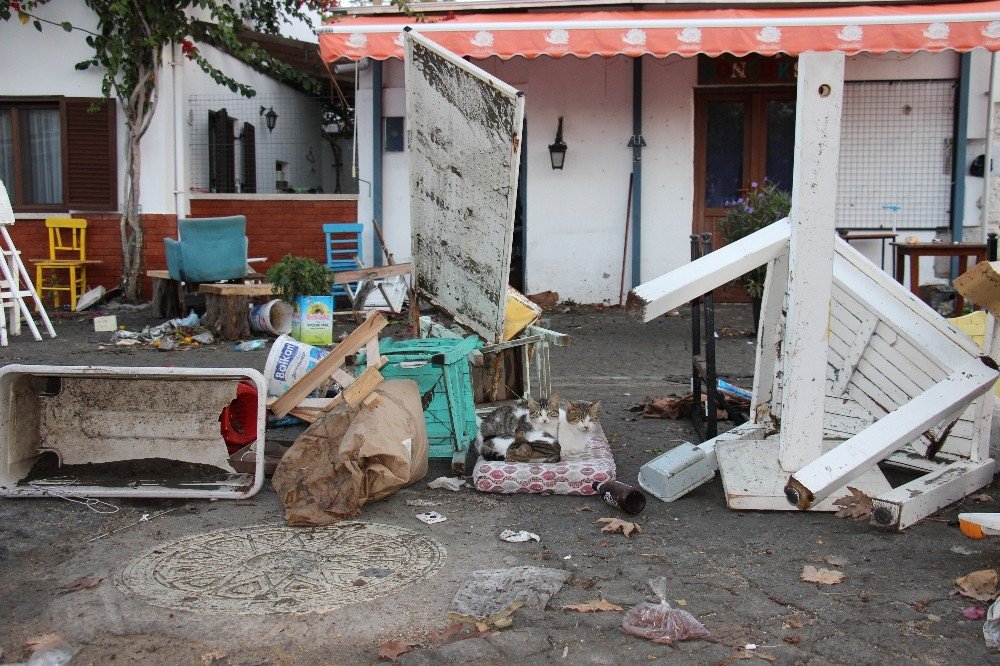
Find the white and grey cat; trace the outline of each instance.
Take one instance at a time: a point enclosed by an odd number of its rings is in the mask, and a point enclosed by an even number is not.
[[[529,415],[535,427],[557,438],[560,446],[560,460],[566,460],[582,457],[586,452],[593,427],[598,421],[600,401],[569,401],[553,395],[547,401],[537,402],[529,398],[527,404]]]
[[[504,460],[514,462],[557,462],[560,458],[560,447],[555,437],[536,427],[532,420],[529,408],[517,405],[509,405],[494,410],[481,419],[477,418],[478,426],[476,444],[477,450],[482,457],[489,460]]]

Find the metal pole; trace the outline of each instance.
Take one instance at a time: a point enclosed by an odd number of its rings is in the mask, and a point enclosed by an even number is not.
[[[957,243],[963,241],[963,228],[965,201],[965,181],[967,157],[968,120],[969,110],[969,91],[971,75],[971,53],[961,53],[960,58],[960,70],[956,94],[954,129],[950,223],[952,242]],[[951,281],[958,277],[958,257],[953,257],[951,261]]]
[[[991,181],[992,149],[995,120],[996,94],[995,78],[998,54],[994,51],[991,55],[989,80],[987,118],[984,152],[984,165],[982,201],[981,242],[986,242],[989,225],[991,189]],[[996,260],[995,256],[990,260]]]
[[[642,57],[635,57],[633,61],[633,135],[627,145],[633,149],[632,186],[632,248],[631,257],[632,261],[631,272],[633,288],[641,283],[641,150],[646,144],[642,136]]]
[[[373,224],[382,229],[383,223],[383,132],[382,122],[383,104],[382,96],[383,74],[383,63],[379,61],[373,61],[372,68],[372,139],[373,153],[372,194],[372,210]],[[373,233],[373,264],[377,267],[383,265],[383,251],[379,237]]]
[[[705,321],[704,319],[706,386],[706,426],[705,438],[710,439],[716,437],[718,433],[717,418],[717,384],[715,352],[714,300],[712,291],[708,291],[704,296]],[[702,257],[712,252],[712,234],[704,231],[701,235],[702,249]]]

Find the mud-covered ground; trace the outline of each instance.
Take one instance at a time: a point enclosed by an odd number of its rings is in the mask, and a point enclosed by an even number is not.
[[[732,512],[726,508],[718,479],[670,505],[651,498],[637,522],[644,532],[630,538],[600,533],[599,517],[626,517],[593,498],[524,495],[508,496],[426,489],[427,482],[448,472],[445,461],[432,461],[427,478],[385,500],[366,506],[359,520],[404,527],[435,538],[448,554],[434,576],[367,603],[347,605],[327,613],[244,615],[237,612],[208,614],[165,609],[124,593],[114,581],[134,558],[169,541],[222,528],[282,523],[282,509],[270,485],[247,502],[109,499],[120,511],[106,516],[61,499],[0,500],[0,661],[24,661],[28,639],[54,632],[78,650],[75,663],[281,664],[377,662],[379,644],[394,639],[429,646],[432,633],[449,625],[444,613],[460,584],[472,570],[529,565],[563,568],[573,576],[543,610],[516,611],[513,629],[432,649],[418,648],[400,658],[407,663],[630,663],[658,660],[680,663],[720,663],[744,657],[783,663],[899,663],[980,664],[998,658],[985,650],[980,621],[964,619],[962,610],[987,605],[952,594],[954,578],[997,565],[997,540],[970,541],[954,526],[958,505],[898,534],[875,532],[867,523],[835,518],[832,514]],[[686,314],[639,325],[619,311],[575,308],[546,315],[545,326],[573,335],[572,347],[553,351],[553,384],[563,396],[603,400],[602,425],[612,442],[620,479],[634,484],[640,465],[694,435],[687,421],[643,420],[625,409],[646,397],[685,392],[690,366],[690,319]],[[267,351],[239,353],[229,343],[173,353],[106,345],[110,333],[94,333],[89,318],[57,317],[58,339],[34,342],[27,333],[0,350],[0,364],[34,363],[75,365],[241,367],[263,368]],[[626,608],[649,599],[647,578],[667,576],[670,601],[695,615],[711,631],[711,638],[666,646],[627,635],[621,628],[623,612],[578,613],[561,607],[600,598]],[[750,388],[754,348],[747,306],[721,306],[718,313],[720,375]],[[805,564],[839,570],[845,575],[841,584],[821,586],[799,580]],[[430,526],[415,521],[413,499],[432,499],[449,521]],[[497,536],[506,527],[541,534],[541,543],[504,543]],[[117,315],[132,330],[151,321],[143,311]],[[67,592],[65,586],[84,577],[101,580],[94,586]],[[996,501],[974,505],[977,510],[1000,510]],[[129,527],[143,515],[170,512]],[[123,530],[92,542],[90,538],[125,526]],[[288,439],[290,434],[269,431],[269,438]],[[404,326],[393,326],[389,334],[406,335]]]

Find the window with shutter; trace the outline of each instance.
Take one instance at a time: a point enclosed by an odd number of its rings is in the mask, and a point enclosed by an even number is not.
[[[235,180],[235,150],[233,128],[233,120],[228,114],[225,108],[215,111],[209,111],[209,187],[212,192],[227,193],[236,193]]]
[[[117,210],[117,186],[116,103],[106,98],[65,100],[65,119],[67,150],[67,204],[70,209],[91,210]]]
[[[101,98],[0,98],[0,177],[6,185],[16,211],[116,210],[117,206],[117,176],[116,107],[114,101]]]
[[[242,160],[242,192],[247,193],[257,193],[255,127],[249,123],[244,123],[242,133],[242,147],[243,151]]]

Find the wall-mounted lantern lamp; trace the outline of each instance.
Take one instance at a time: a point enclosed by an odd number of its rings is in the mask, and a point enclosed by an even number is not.
[[[266,112],[264,107],[260,105],[259,115],[264,116],[267,129],[272,132],[276,125],[278,114],[273,109],[273,107],[268,108]]]
[[[559,117],[557,133],[555,139],[555,143],[548,146],[550,154],[551,165],[553,170],[562,170],[564,165],[567,145],[563,140],[563,117]]]

